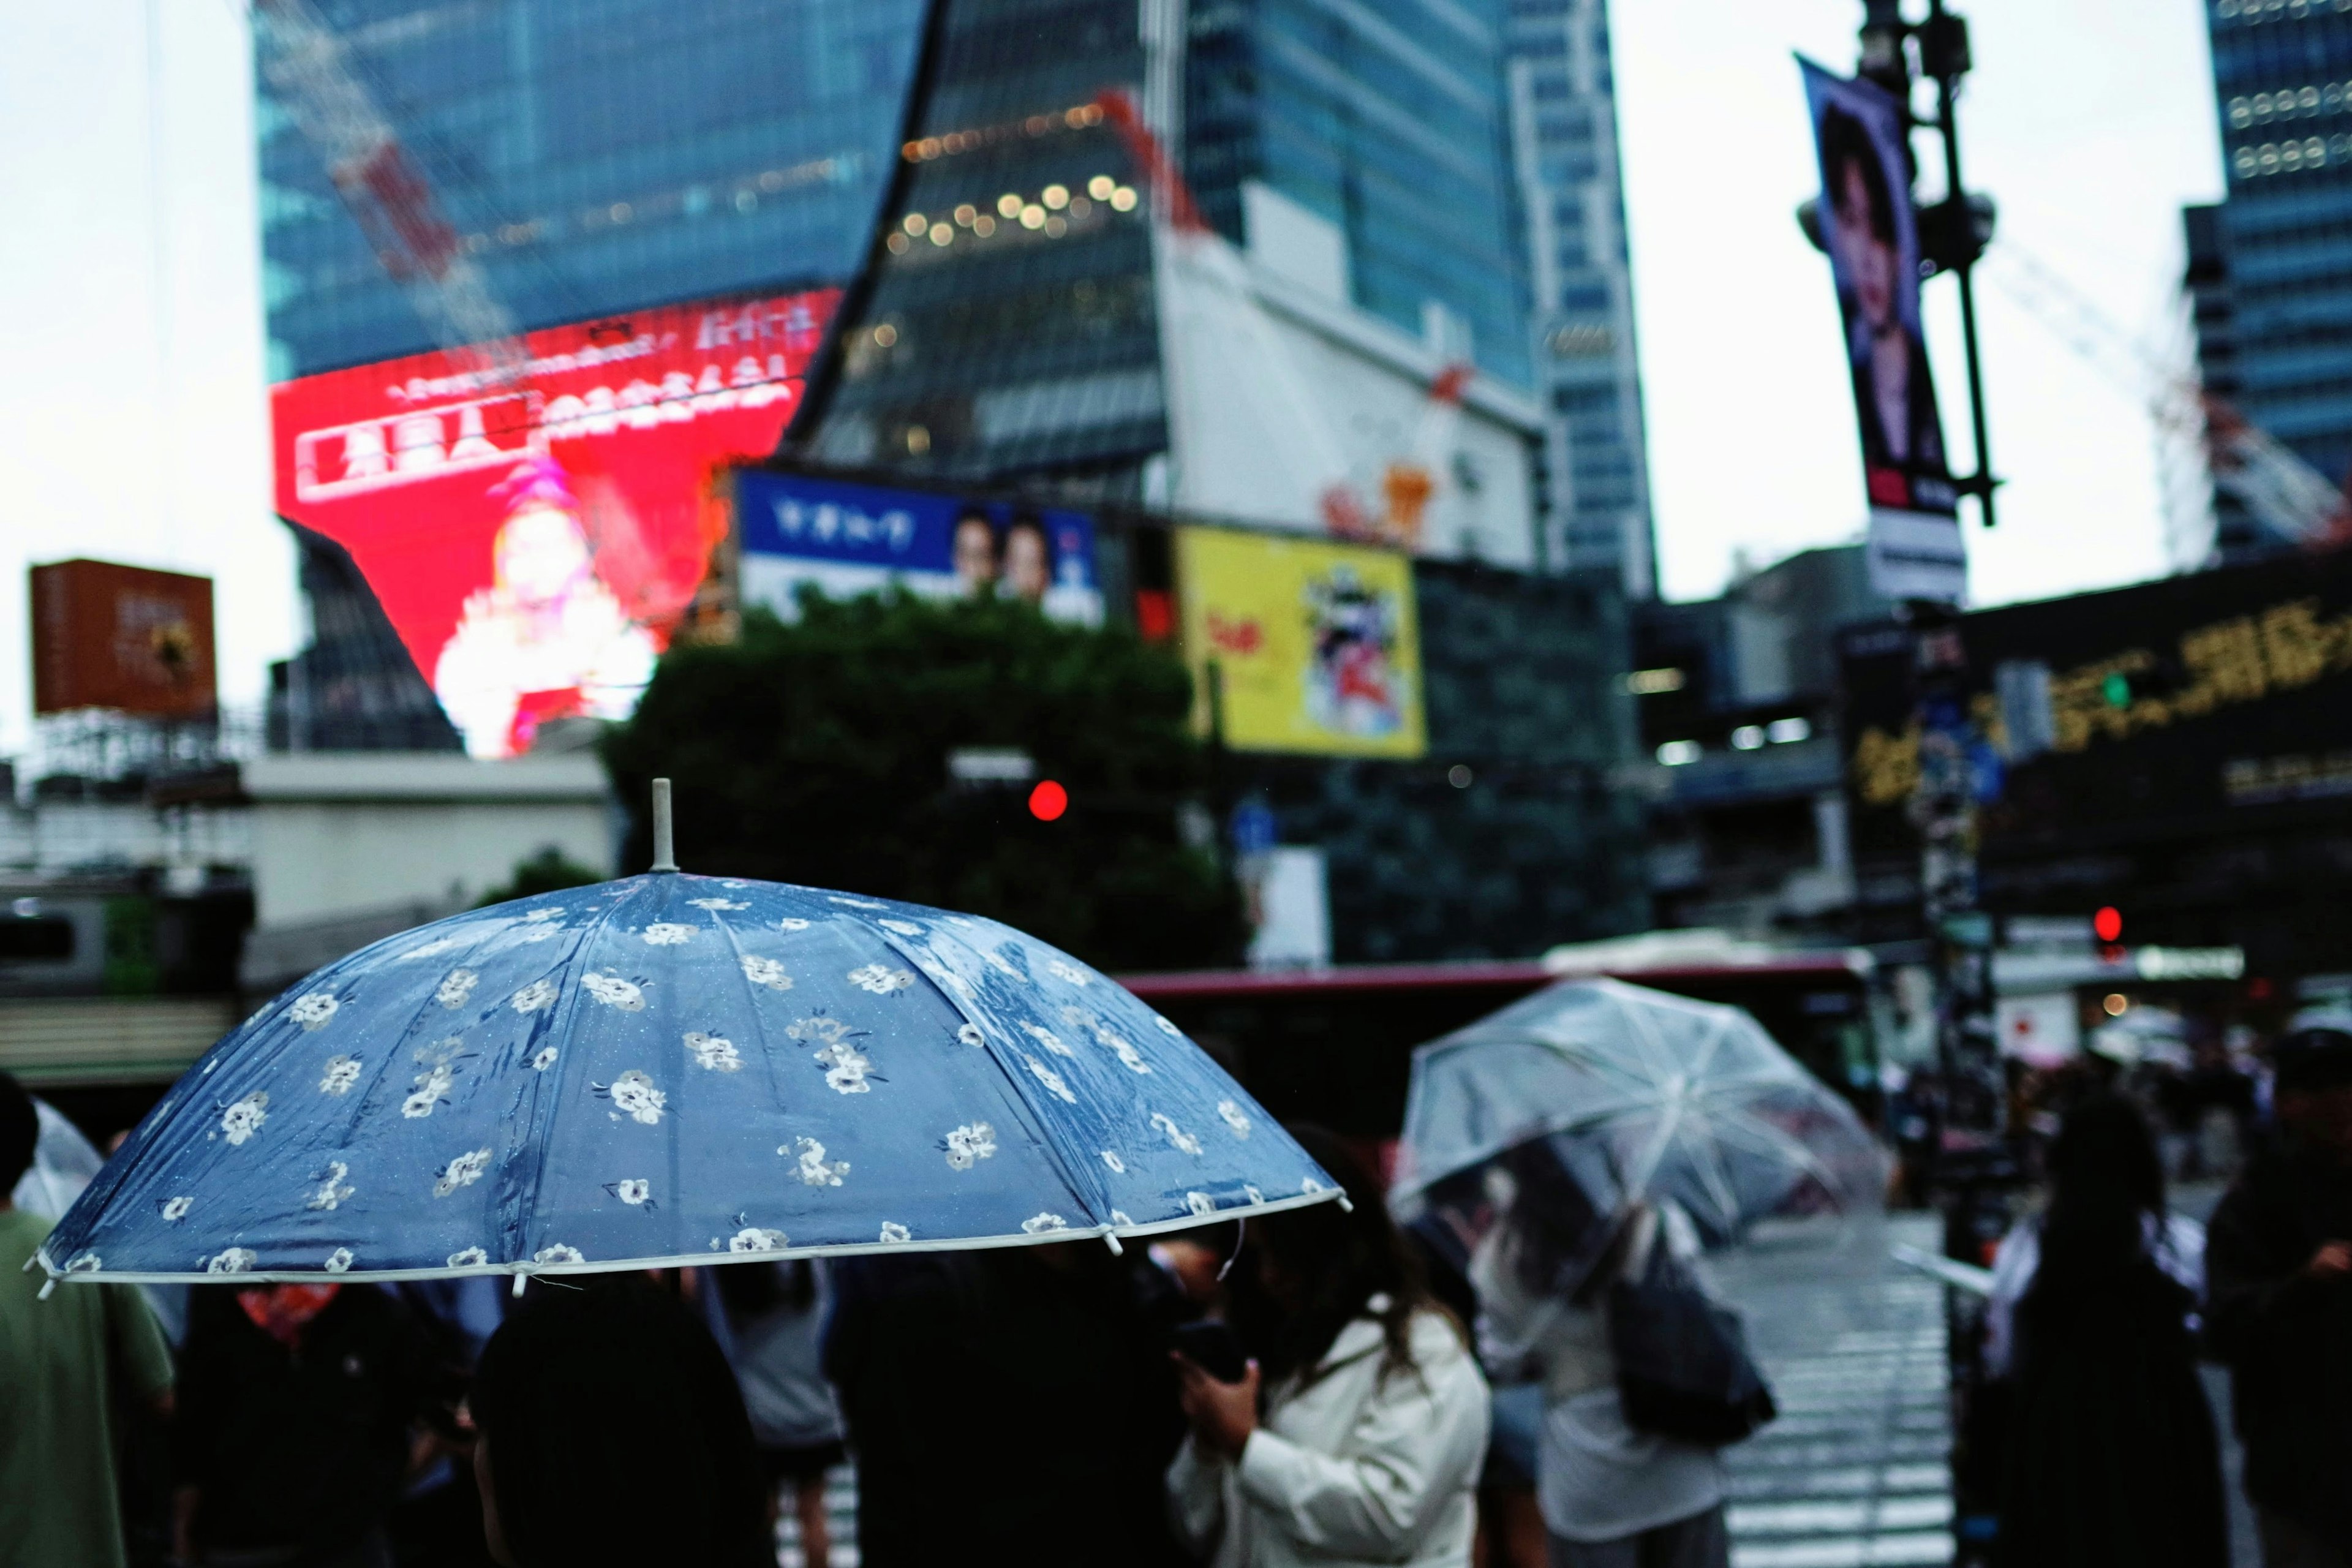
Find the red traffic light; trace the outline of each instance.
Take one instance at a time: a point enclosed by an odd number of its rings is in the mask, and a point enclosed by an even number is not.
[[[2096,910],[2093,919],[2093,926],[2095,936],[2101,942],[2113,943],[2119,941],[2123,931],[2123,918],[2119,910],[2111,905]]]
[[[1049,778],[1036,784],[1028,798],[1028,808],[1034,818],[1051,823],[1065,815],[1068,805],[1068,795],[1064,786]]]

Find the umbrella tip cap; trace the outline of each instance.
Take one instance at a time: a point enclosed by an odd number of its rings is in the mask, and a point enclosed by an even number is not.
[[[651,784],[653,862],[649,868],[653,873],[676,873],[678,869],[675,857],[671,781],[667,777],[656,777]]]

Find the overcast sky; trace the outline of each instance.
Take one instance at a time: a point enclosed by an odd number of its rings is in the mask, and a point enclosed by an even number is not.
[[[8,300],[15,370],[0,392],[0,756],[24,748],[29,723],[24,566],[82,553],[215,575],[224,699],[257,704],[268,660],[289,653],[299,636],[290,547],[270,514],[248,58],[236,0],[0,0],[10,47],[0,58],[0,297]],[[1857,0],[1618,0],[1615,30],[1642,350],[1664,589],[1674,598],[1717,592],[1740,551],[1758,562],[1856,534],[1864,505],[1827,263],[1803,243],[1790,215],[1813,177],[1793,49],[1849,68]],[[2199,0],[1968,0],[1979,65],[1963,109],[1969,181],[2001,203],[2001,237],[2071,279],[2127,330],[2152,330],[2175,297],[2179,205],[2218,195],[2221,174]],[[1996,467],[2010,479],[1997,532],[1970,531],[1973,595],[1988,603],[2128,581],[2164,570],[2153,432],[2135,396],[2103,379],[1989,279],[1980,291]],[[1951,445],[1965,452],[1965,402],[1950,283],[1927,287],[1931,336]]]

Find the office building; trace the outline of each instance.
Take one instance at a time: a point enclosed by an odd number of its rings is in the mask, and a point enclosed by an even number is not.
[[[1509,20],[1510,90],[1535,300],[1537,379],[1548,415],[1545,463],[1548,526],[1553,532],[1552,557],[1570,566],[1615,569],[1633,599],[1654,597],[1656,575],[1606,0],[1515,0]]]
[[[843,325],[843,354],[791,439],[818,461],[961,480],[1023,483],[1074,500],[1119,501],[1290,530],[1352,532],[1514,566],[1546,564],[1530,486],[1541,412],[1528,395],[1528,296],[1507,132],[1502,4],[1395,0],[1342,9],[1286,1],[1194,6],[1181,31],[1171,7],[1097,0],[1055,5],[940,0],[938,55],[870,288]],[[1456,412],[1433,405],[1431,387],[1454,364],[1471,366]],[[1122,130],[1123,102],[1150,137]],[[1041,27],[1065,47],[1040,48]]]
[[[2208,11],[2218,115],[2228,189],[2219,206],[2187,211],[2188,278],[2203,384],[2334,483],[2352,470],[2352,9],[2336,0],[2215,0]],[[2263,520],[2225,493],[2216,499],[2217,548],[2223,560],[2244,559],[2287,542]]]
[[[453,5],[436,0],[333,0],[318,7],[497,298],[523,331],[688,300],[841,284],[856,270],[889,176],[922,25],[923,0],[515,0],[497,5]],[[436,347],[415,307],[340,205],[320,157],[264,82],[257,114],[270,371],[273,382]]]

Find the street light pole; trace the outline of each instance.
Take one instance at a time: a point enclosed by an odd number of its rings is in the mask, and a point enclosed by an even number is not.
[[[1919,30],[1923,69],[1937,83],[1937,131],[1942,141],[1947,184],[1947,238],[1962,240],[1951,252],[1960,306],[1977,473],[1956,482],[1956,488],[1977,498],[1983,525],[1990,529],[1996,522],[1994,492],[1999,481],[1992,474],[1972,277],[1973,267],[1983,247],[1977,233],[1976,210],[1963,185],[1956,108],[1958,78],[1971,67],[1965,20],[1948,12],[1942,0],[1928,0],[1928,19]]]

